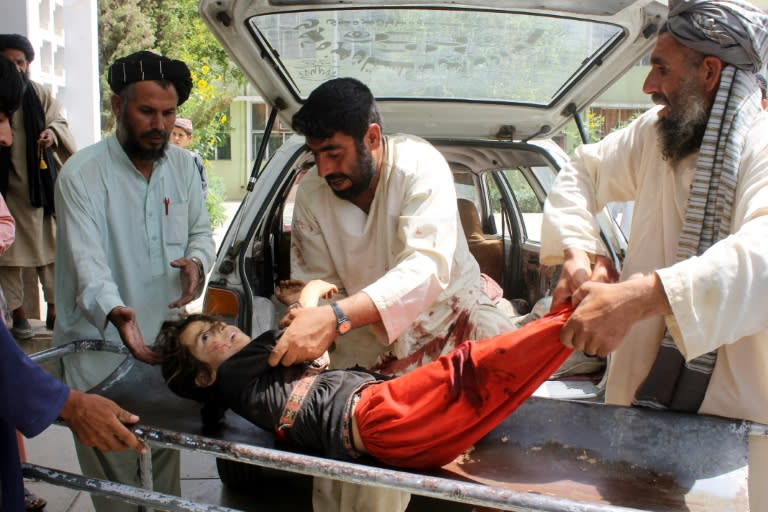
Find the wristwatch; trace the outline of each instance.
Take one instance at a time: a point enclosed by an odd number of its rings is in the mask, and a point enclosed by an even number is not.
[[[351,330],[352,326],[351,322],[342,311],[336,302],[330,304],[336,318],[336,328],[337,332],[341,335],[345,334]]]

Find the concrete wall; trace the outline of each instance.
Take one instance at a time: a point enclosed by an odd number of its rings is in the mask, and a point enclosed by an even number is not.
[[[57,97],[66,107],[70,126],[80,149],[101,140],[99,68],[98,70],[98,15],[97,0],[63,0],[64,8],[63,18],[66,29],[66,47],[62,57],[66,78],[66,87]],[[69,30],[70,26],[75,30]]]

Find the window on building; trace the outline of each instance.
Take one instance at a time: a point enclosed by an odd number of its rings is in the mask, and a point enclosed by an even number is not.
[[[56,4],[53,11],[53,29],[55,34],[60,37],[64,35],[64,19],[63,6]]]
[[[64,52],[64,48],[60,46],[58,48],[57,46],[53,55],[53,71],[54,75],[58,78],[64,78],[65,73],[64,64],[63,66],[64,58],[63,59]]]
[[[48,74],[52,74],[54,70],[53,67],[53,52],[52,45],[50,41],[44,41],[42,45],[41,49],[39,53],[39,60],[41,65],[41,69],[43,73]]]
[[[214,160],[231,160],[231,136],[228,129],[226,132],[222,133],[214,152]]]
[[[252,102],[251,107],[250,132],[248,153],[250,162],[254,161],[264,138],[266,126],[270,111],[268,106],[263,103],[257,102]],[[289,127],[284,126],[282,122],[277,122],[273,127],[264,158],[264,163],[271,157],[272,153],[278,149],[292,133]]]
[[[46,30],[52,30],[51,21],[51,6],[49,0],[41,0],[38,5],[39,9],[39,21],[40,27]]]

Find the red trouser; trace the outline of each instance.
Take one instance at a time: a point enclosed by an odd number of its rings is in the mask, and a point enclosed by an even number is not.
[[[449,463],[498,425],[526,399],[562,364],[572,351],[560,342],[560,330],[571,314],[570,308],[546,316],[517,330],[480,341],[467,341],[437,360],[400,377],[363,388],[355,410],[355,416],[362,440],[369,454],[381,461],[392,466],[415,468],[433,468]]]

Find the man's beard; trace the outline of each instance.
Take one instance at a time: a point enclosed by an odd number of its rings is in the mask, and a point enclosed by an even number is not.
[[[376,171],[376,165],[372,154],[365,146],[363,142],[356,143],[357,163],[357,174],[354,176],[343,175],[353,183],[349,188],[342,190],[337,190],[332,187],[330,188],[338,198],[350,201],[353,200],[368,189]],[[326,181],[331,180],[339,174],[333,174],[326,177]]]
[[[20,75],[22,79],[23,88],[23,92],[26,93],[27,89],[30,85],[31,81],[30,72],[28,68],[26,71],[19,71]]]
[[[656,125],[663,158],[674,166],[684,158],[698,150],[702,142],[709,117],[709,109],[701,87],[694,79],[687,78],[681,83],[681,87],[673,97],[667,98],[667,115],[657,121]]]
[[[122,136],[121,145],[128,156],[142,161],[156,161],[164,156],[168,145],[169,133],[161,130],[150,130],[143,133],[137,137],[127,124],[122,116],[118,121],[118,128],[119,132]],[[161,146],[156,148],[143,146],[139,140],[144,137],[158,136],[157,135],[164,137],[165,141]]]

